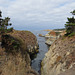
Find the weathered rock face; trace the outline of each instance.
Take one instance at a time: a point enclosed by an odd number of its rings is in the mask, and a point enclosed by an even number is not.
[[[45,44],[49,45],[50,47],[56,39],[56,37],[50,37],[47,39],[46,40]]]
[[[49,33],[45,35],[46,41],[45,43],[48,45],[51,45],[57,38],[55,31],[53,31],[49,32]]]
[[[13,33],[9,33],[9,36],[8,34],[3,36],[2,43],[2,48],[0,44],[0,75],[38,75],[31,67],[30,65],[31,61],[29,53],[28,54],[29,51],[27,47],[30,45],[32,46],[30,47],[35,47],[35,50],[32,50],[31,54],[32,53],[34,52],[35,53],[37,48],[35,46],[39,45],[37,44],[37,40],[35,36],[35,35],[28,31],[14,31]]]
[[[59,74],[60,75],[75,75],[75,66],[72,67],[74,68],[69,69],[66,71]]]
[[[1,50],[0,48],[0,54],[1,52],[0,57],[0,75],[38,75],[35,71],[31,69],[30,64],[30,60],[31,62],[29,55],[30,54],[25,53],[23,56],[21,53],[17,53],[16,55],[9,54],[9,55],[6,53],[2,51]],[[2,48],[2,50],[3,50],[3,49]]]
[[[25,49],[26,50],[30,53],[37,53],[38,51],[39,46],[38,48],[38,46],[37,39],[35,35],[29,31],[18,31],[14,30],[13,33],[10,33],[11,37],[12,35],[13,37],[18,39],[18,41],[19,39],[21,43],[25,45],[22,45],[23,49],[24,47]]]
[[[52,29],[52,31],[45,35],[46,41],[45,43],[48,45],[50,45],[56,40],[65,34],[66,34],[65,30],[61,31],[53,31]]]
[[[66,71],[68,69],[70,69],[74,66],[75,62],[75,36],[68,38],[67,36],[66,38],[64,37],[59,39],[53,43],[49,49],[49,51],[45,54],[45,58],[43,60],[41,64],[42,64],[41,71],[41,75],[56,75],[60,74],[61,75],[60,73]]]

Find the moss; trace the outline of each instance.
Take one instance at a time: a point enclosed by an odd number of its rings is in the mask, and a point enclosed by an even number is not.
[[[68,35],[70,37],[75,35],[75,32],[72,33]]]

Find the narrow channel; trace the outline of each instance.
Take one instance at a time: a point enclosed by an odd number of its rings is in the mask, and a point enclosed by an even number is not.
[[[41,69],[40,63],[43,58],[44,58],[45,54],[48,50],[48,47],[45,43],[45,37],[40,37],[39,34],[40,34],[44,35],[48,33],[47,31],[33,31],[31,32],[35,34],[33,35],[36,35],[39,46],[39,53],[38,53],[36,58],[33,60],[32,61],[31,67],[36,71],[40,73],[40,67]]]

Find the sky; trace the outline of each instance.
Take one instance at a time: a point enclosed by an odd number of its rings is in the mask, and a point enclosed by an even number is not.
[[[74,10],[75,8],[75,0],[0,0],[0,9],[2,12],[3,19],[5,17],[10,17],[11,19],[12,27],[13,25],[14,29],[21,30],[38,30],[51,29],[64,28],[65,25],[64,24],[66,23],[67,19],[67,17],[71,17],[72,16],[70,12]]]

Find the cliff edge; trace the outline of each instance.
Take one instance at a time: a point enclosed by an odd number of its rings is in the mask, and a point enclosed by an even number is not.
[[[71,36],[73,37],[62,37],[57,40],[50,46],[49,50],[45,55],[45,57],[41,63],[42,67],[41,68],[41,75],[59,75],[57,74],[64,75],[69,75],[64,73],[65,72],[70,69],[75,68],[74,66],[75,64],[75,36]],[[74,75],[75,73],[73,70],[74,74],[68,74],[70,75]],[[60,74],[63,73],[65,74]]]
[[[18,31],[14,30],[13,32],[2,36],[2,45],[0,45],[0,75],[38,75],[37,72],[36,72],[32,69],[30,65],[31,63],[31,57],[30,59],[31,53],[32,55],[37,53],[38,52],[37,47],[38,49],[38,45],[37,40],[35,35],[29,31]]]

